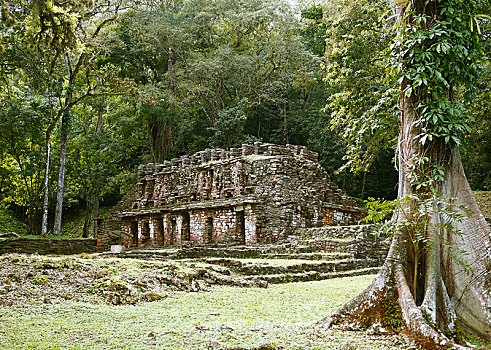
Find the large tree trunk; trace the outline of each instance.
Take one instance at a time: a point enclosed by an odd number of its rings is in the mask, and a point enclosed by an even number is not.
[[[491,252],[490,229],[478,207],[465,176],[457,146],[438,137],[420,143],[421,134],[429,132],[423,130],[422,126],[428,126],[417,110],[421,98],[436,99],[429,90],[418,90],[408,97],[404,93],[406,85],[419,89],[412,81],[403,80],[401,87],[401,125],[398,144],[400,208],[391,221],[396,231],[386,260],[378,275],[366,290],[322,322],[328,326],[339,324],[347,328],[370,327],[406,332],[413,341],[426,349],[462,349],[467,347],[465,334],[491,341],[491,327],[490,260]],[[438,12],[440,4],[436,1],[414,0],[394,2],[397,15],[408,23],[415,17],[405,17],[405,11],[410,8],[409,16],[423,15],[433,19],[441,19],[443,15]],[[443,177],[431,175],[431,171],[443,171]],[[448,88],[447,92],[448,101],[452,100],[452,90]],[[416,49],[425,50],[429,43],[423,43]],[[401,55],[400,62],[404,63],[405,57]]]
[[[389,331],[405,331],[413,341],[427,349],[465,348],[465,340],[462,336],[462,331],[471,336],[491,340],[490,249],[490,229],[479,209],[464,174],[458,149],[454,146],[445,151],[444,179],[437,187],[441,197],[453,202],[453,209],[463,214],[463,220],[453,220],[453,229],[427,230],[427,244],[414,243],[414,238],[407,228],[415,209],[410,203],[403,205],[393,219],[393,225],[398,228],[385,262],[378,275],[365,291],[321,322],[327,326],[338,324],[351,329],[372,327],[376,329],[382,327]],[[415,126],[416,116],[410,100],[403,98],[401,131],[399,137],[399,199],[418,193],[410,183],[410,177],[414,172],[413,158],[428,150],[422,150],[418,141],[419,129]],[[438,210],[428,212],[427,222],[436,225],[448,219]],[[472,215],[466,216],[458,206],[463,206],[472,211]],[[458,260],[465,260],[469,265],[469,271]],[[454,252],[456,248],[465,251],[466,255]]]

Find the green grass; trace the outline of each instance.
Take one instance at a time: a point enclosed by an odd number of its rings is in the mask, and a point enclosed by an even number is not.
[[[313,323],[323,318],[367,286],[373,276],[354,277],[315,282],[274,285],[266,289],[251,288],[217,287],[208,292],[184,293],[156,302],[139,304],[135,306],[114,306],[69,302],[62,304],[33,305],[21,307],[0,307],[0,349],[207,349],[256,348],[267,343],[286,349],[339,349],[343,344],[350,343],[358,349],[403,349],[393,344],[400,339],[396,337],[370,337],[361,332],[348,332],[314,329]]]

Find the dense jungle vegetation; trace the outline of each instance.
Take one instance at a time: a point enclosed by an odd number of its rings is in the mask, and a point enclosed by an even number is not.
[[[0,30],[0,203],[28,225],[28,233],[60,232],[62,207],[65,213],[83,210],[85,214],[84,235],[89,235],[92,219],[99,215],[99,206],[113,204],[135,183],[136,167],[142,163],[159,162],[210,147],[228,148],[259,140],[282,144],[302,144],[319,153],[321,163],[341,188],[354,197],[396,198],[397,172],[393,163],[397,132],[399,83],[387,73],[387,49],[395,34],[395,17],[382,0],[330,0],[321,4],[303,3],[294,9],[287,2],[256,0],[176,0],[127,2],[123,0],[50,2],[13,0],[3,3]],[[490,156],[491,152],[490,75],[488,68],[480,75],[474,92],[458,88],[455,93],[461,95],[474,94],[466,105],[470,128],[464,147],[464,166],[473,190],[491,190]],[[485,51],[489,53],[488,22],[478,23]]]

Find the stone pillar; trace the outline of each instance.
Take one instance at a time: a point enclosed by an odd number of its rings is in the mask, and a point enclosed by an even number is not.
[[[254,209],[251,205],[245,205],[244,207],[245,229],[245,241],[246,245],[251,245],[257,243],[256,224],[257,216],[256,218],[256,213]]]
[[[175,220],[176,220],[175,235],[175,244],[177,245],[181,245],[182,243],[182,239],[181,235],[182,231],[182,222],[183,220],[182,215],[176,215]]]

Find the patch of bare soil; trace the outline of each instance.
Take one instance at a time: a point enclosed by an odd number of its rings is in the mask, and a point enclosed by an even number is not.
[[[210,284],[242,285],[243,281],[237,280],[230,276],[230,271],[224,269],[218,270],[212,266],[204,266],[186,263],[166,262],[154,262],[131,259],[103,258],[96,255],[88,255],[60,257],[14,254],[0,256],[0,305],[8,306],[13,305],[39,303],[57,303],[65,300],[82,301],[95,303],[124,304],[134,304],[140,302],[159,300],[174,292],[194,292],[207,290]]]

